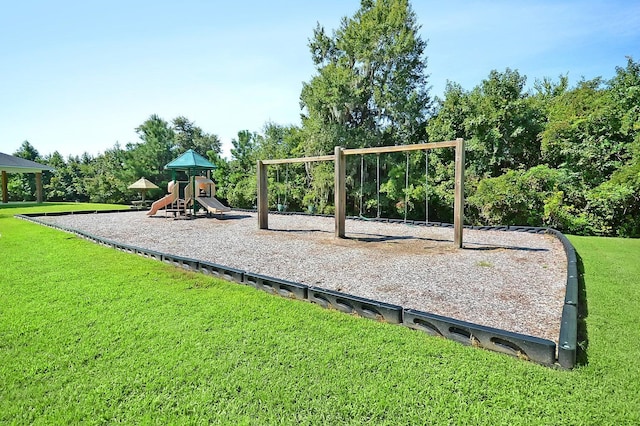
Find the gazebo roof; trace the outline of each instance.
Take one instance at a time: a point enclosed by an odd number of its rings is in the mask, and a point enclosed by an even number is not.
[[[154,189],[158,189],[159,187],[152,182],[143,177],[139,179],[139,180],[128,186],[128,189],[136,189],[143,190]]]
[[[172,161],[165,166],[165,169],[182,170],[211,170],[217,167],[201,155],[191,149],[190,149],[176,159]]]
[[[17,157],[2,153],[0,153],[0,172],[3,171],[9,173],[36,173],[44,171],[55,171],[52,167],[40,164],[33,161]]]

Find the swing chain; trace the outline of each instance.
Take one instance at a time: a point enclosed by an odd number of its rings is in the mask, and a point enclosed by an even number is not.
[[[376,183],[377,203],[376,218],[380,218],[381,209],[380,206],[380,155],[381,154],[377,153],[376,170]],[[360,217],[364,217],[364,202],[363,198],[364,194],[364,155],[361,155],[360,180],[360,194],[359,192],[360,200],[360,209],[359,213]]]
[[[277,195],[277,204],[280,205],[281,203],[280,195],[281,195],[280,183],[279,170],[279,165],[276,165],[276,176],[277,190],[278,188]]]
[[[363,215],[363,207],[364,177],[364,155],[361,155],[360,180],[360,191],[359,216],[362,217]]]
[[[425,224],[429,223],[429,197],[428,176],[428,150],[425,150]]]
[[[377,174],[376,178],[377,192],[377,213],[376,218],[380,218],[380,155],[378,152],[377,157]]]
[[[405,180],[405,188],[404,195],[405,193],[404,206],[404,222],[406,223],[407,219],[408,205],[408,198],[409,176],[409,152],[406,152],[406,159]]]

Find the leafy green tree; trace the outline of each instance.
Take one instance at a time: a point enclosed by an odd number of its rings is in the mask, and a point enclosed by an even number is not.
[[[468,142],[472,135],[467,131],[468,122],[471,117],[472,107],[469,92],[465,91],[458,83],[448,81],[445,88],[443,98],[436,97],[435,112],[426,126],[426,131],[430,142],[446,141],[458,138],[464,138]],[[430,213],[430,220],[445,222],[452,222],[453,218],[454,188],[455,169],[454,167],[455,153],[453,149],[438,149],[429,151],[429,180],[427,190],[429,195]],[[476,175],[471,172],[472,168],[467,166],[465,187],[467,194],[473,192],[469,187],[474,187],[478,179]],[[468,158],[465,163],[469,164]]]
[[[92,162],[90,171],[85,179],[85,183],[89,197],[91,202],[110,203],[129,203],[138,193],[126,188],[138,178],[130,174],[124,167],[128,159],[127,152],[121,148],[119,144],[115,144],[113,148],[107,150]],[[149,196],[160,195],[161,190],[149,191]],[[161,189],[163,186],[163,182],[156,182]]]
[[[452,140],[458,138],[463,138],[468,139],[470,136],[466,129],[466,121],[471,114],[471,105],[468,92],[455,82],[447,81],[444,92],[444,98],[436,97],[435,104],[435,114],[429,121],[427,125],[427,134],[430,141],[434,142]]]
[[[427,43],[418,36],[419,28],[416,17],[407,0],[362,0],[360,8],[352,18],[343,18],[339,28],[329,37],[318,23],[309,45],[318,74],[308,83],[303,84],[300,103],[307,111],[306,119],[319,122],[318,130],[336,137],[331,145],[324,147],[325,152],[340,144],[349,147],[410,143],[420,137],[430,103],[428,91],[426,68],[427,62],[424,52]]]
[[[550,202],[557,202],[558,193],[563,191],[568,178],[564,172],[544,165],[540,165],[527,170],[510,170],[502,175],[492,178],[486,178],[480,181],[476,192],[467,199],[468,203],[479,210],[483,223],[491,225],[517,225],[540,226],[546,223],[545,210],[545,203]],[[547,211],[548,216],[552,213]]]
[[[620,116],[621,134],[626,137],[627,142],[637,141],[640,130],[640,63],[635,61],[630,57],[628,57],[626,67],[616,67],[616,76],[609,82],[611,95],[614,104],[620,112]]]
[[[43,180],[43,188],[47,201],[67,201],[68,199],[67,195],[70,191],[74,177],[69,172],[66,162],[62,156],[58,151],[54,151],[54,153],[45,157],[44,162],[56,170],[54,174],[48,174]]]
[[[257,144],[256,149],[256,154],[259,159],[270,159],[294,157],[300,157],[305,155],[304,148],[304,140],[300,128],[296,126],[283,126],[272,122],[268,122],[264,125],[261,137],[256,139]]]
[[[632,58],[628,58],[626,67],[616,67],[616,75],[609,83],[608,95],[612,98],[609,107],[614,110],[619,126],[614,134],[619,138],[614,142],[609,144],[609,149],[613,148],[613,153],[609,152],[609,157],[625,163],[613,171],[610,178],[588,192],[586,196],[586,209],[592,223],[594,233],[601,235],[610,235],[632,237],[640,237],[640,63],[634,62]]]
[[[545,117],[540,102],[523,90],[527,79],[518,72],[508,68],[503,72],[491,71],[488,78],[484,80],[470,92],[465,92],[459,84],[447,83],[443,100],[438,98],[435,117],[427,125],[427,132],[431,141],[447,140],[464,137],[467,147],[468,174],[479,178],[500,176],[505,170],[521,167],[529,168],[541,163],[539,133],[544,129]],[[449,160],[451,156],[447,154],[444,160]]]
[[[540,134],[545,124],[545,105],[541,97],[532,96],[524,90],[526,78],[517,71],[507,68],[504,72],[492,71],[487,78],[470,91],[465,91],[459,84],[448,82],[443,99],[437,99],[434,117],[429,122],[426,129],[430,141],[437,141],[464,138],[466,143],[466,174],[465,191],[467,196],[474,193],[482,179],[500,176],[508,170],[533,168],[542,162],[540,151]],[[441,149],[430,152],[429,201],[434,207],[434,215],[442,220],[450,216],[453,199],[452,193],[454,174],[454,150]],[[467,219],[472,222],[483,220],[472,205],[466,210]],[[547,85],[551,91],[553,83],[544,81],[541,86]]]
[[[164,168],[166,164],[172,161],[175,155],[173,149],[174,146],[175,132],[165,120],[154,114],[136,129],[140,142],[133,144],[131,143],[126,145],[127,156],[124,163],[124,168],[122,178],[128,181],[133,182],[141,177],[145,177],[155,182],[168,182],[171,176]]]
[[[443,99],[437,99],[436,112],[426,128],[430,141],[450,140],[464,137],[467,147],[468,174],[480,177],[495,177],[501,175],[504,170],[522,167],[528,168],[540,164],[540,140],[538,135],[544,128],[544,111],[537,100],[523,90],[527,79],[518,72],[507,68],[503,73],[493,70],[490,75],[470,92],[464,91],[460,85],[448,82]],[[448,154],[444,159],[448,160],[452,157]]]
[[[331,162],[320,162],[317,163],[305,165],[309,176],[308,189],[305,193],[301,202],[302,206],[312,206],[317,207],[317,212],[325,214],[333,214],[335,211],[333,196],[334,186],[334,164]]]
[[[360,147],[416,143],[425,139],[424,129],[431,102],[426,72],[427,60],[424,54],[426,43],[418,34],[419,26],[415,15],[407,0],[363,0],[359,10],[350,18],[343,18],[338,29],[329,36],[319,23],[309,44],[317,74],[308,83],[304,83],[300,98],[302,107],[306,110],[302,118],[305,147],[301,151],[308,155],[318,155],[332,152],[335,146]],[[325,167],[316,168],[323,178],[311,183],[312,198],[326,201]],[[347,190],[351,211],[356,207],[360,189],[350,180]],[[359,172],[353,161],[348,167],[347,175],[354,176]],[[365,170],[366,175],[372,175],[371,170]],[[371,163],[367,161],[367,168],[371,169]]]
[[[87,177],[93,176],[92,166],[93,158],[85,152],[82,156],[68,156],[67,165],[71,179],[71,184],[68,189],[67,200],[74,201],[85,202],[90,200],[91,196],[90,191],[87,189],[86,182]]]
[[[14,156],[32,161],[36,161],[36,162],[40,159],[40,155],[37,149],[32,145],[31,145],[29,141],[25,140],[21,145],[19,149],[13,154]]]
[[[519,167],[530,168],[540,163],[540,141],[538,135],[544,128],[544,116],[536,103],[524,89],[526,77],[508,68],[502,73],[493,70],[487,79],[471,92],[470,97],[472,117],[464,124],[470,136],[468,146],[468,159],[474,173],[479,176],[499,176],[504,170]]]
[[[639,217],[640,211],[640,184],[638,176],[638,170],[636,166],[634,176],[628,180],[623,180],[622,174],[629,171],[614,174],[615,178],[599,185],[587,193],[587,212],[590,224],[590,229],[595,235],[633,237],[640,237],[640,221]]]
[[[638,160],[640,120],[640,66],[629,57],[626,67],[616,67],[617,75],[608,83],[599,78],[579,82],[575,88],[568,89],[566,77],[561,77],[558,84],[546,79],[536,84],[537,94],[530,98],[537,102],[537,110],[543,112],[547,122],[539,134],[541,142],[540,152],[546,165],[528,168],[526,163],[518,164],[518,170],[509,170],[503,175],[477,180],[474,190],[468,199],[472,218],[481,223],[548,225],[564,231],[581,234],[636,236],[640,234],[639,206],[640,180]]]
[[[234,163],[233,165],[236,170],[249,171],[255,168],[255,164],[257,160],[257,152],[259,135],[258,135],[247,130],[238,131],[237,137],[231,141],[233,147],[230,151]]]
[[[268,168],[269,194],[269,206],[275,206],[279,202],[288,205],[290,210],[297,210],[306,209],[310,204],[316,208],[321,204],[325,205],[316,194],[316,177],[318,163],[291,164],[279,166],[272,166]],[[257,139],[256,156],[260,159],[266,159],[300,157],[305,155],[305,142],[303,130],[296,126],[283,126],[269,122],[264,125],[262,136]]]
[[[611,95],[600,78],[587,81],[581,81],[575,89],[570,90],[555,98],[550,105],[548,116],[548,123],[542,134],[542,152],[545,162],[551,166],[564,168],[580,174],[582,180],[587,187],[594,187],[608,179],[614,171],[622,165],[627,157],[626,147],[628,140],[621,134],[620,113],[615,106]]]
[[[546,101],[552,100],[557,97],[562,96],[568,90],[569,86],[569,81],[567,75],[560,75],[557,82],[547,76],[540,80],[536,80],[534,83],[534,88],[536,92],[536,96]],[[545,109],[545,113],[547,112]]]
[[[232,206],[242,208],[252,208],[256,203],[257,192],[256,179],[256,171],[257,151],[261,137],[257,134],[246,130],[238,131],[238,137],[231,140],[233,147],[231,151],[232,158],[229,164],[229,173],[228,180],[229,186],[225,194],[226,199]]]
[[[215,197],[229,205],[228,196],[229,191],[233,188],[229,180],[230,176],[230,162],[219,154],[213,154],[209,153],[208,159],[217,167],[212,172],[211,176],[216,186],[216,193]]]
[[[172,121],[174,133],[175,154],[179,155],[190,149],[192,149],[202,155],[211,157],[221,152],[221,141],[217,135],[207,133],[183,116],[179,116]]]
[[[9,175],[7,185],[8,186],[9,198],[12,201],[34,201],[36,198],[36,181],[35,174],[31,173],[14,173]],[[40,161],[40,155],[37,150],[29,141],[25,140],[13,155],[17,157],[36,162]]]

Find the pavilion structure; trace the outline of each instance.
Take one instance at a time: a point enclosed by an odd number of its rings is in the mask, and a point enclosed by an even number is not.
[[[43,171],[54,171],[54,169],[46,165],[43,165],[33,161],[25,159],[2,153],[0,153],[0,166],[2,194],[2,203],[8,203],[8,173],[34,173],[36,178],[36,199],[39,204],[43,201],[42,174]]]

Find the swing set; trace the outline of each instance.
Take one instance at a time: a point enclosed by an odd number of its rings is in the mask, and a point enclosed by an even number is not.
[[[365,220],[369,220],[370,218],[364,216],[364,171],[365,167],[364,154],[361,154],[360,169],[360,188],[358,193],[359,197],[359,217]],[[380,219],[380,153],[376,153],[376,199],[377,207],[375,219]],[[406,224],[408,211],[409,169],[409,152],[406,152],[405,182],[404,195],[404,221]],[[428,184],[428,153],[425,149],[425,223],[429,223]]]
[[[409,152],[421,150],[427,151],[431,149],[455,147],[454,222],[454,244],[458,249],[462,247],[464,197],[464,170],[465,156],[463,138],[450,141],[418,144],[364,148],[346,149],[339,146],[335,147],[334,154],[321,156],[281,159],[257,160],[257,180],[258,192],[257,196],[258,216],[258,229],[268,229],[268,187],[267,174],[269,165],[273,165],[327,161],[334,161],[335,227],[335,238],[345,238],[346,205],[346,156],[351,155],[361,155],[360,215],[364,214],[362,209],[363,199],[362,188],[364,184],[364,155],[371,154],[377,154],[377,217],[380,217],[380,165],[379,158],[381,153],[405,152],[407,162],[405,176],[405,203],[404,212],[406,221],[408,206],[409,166]],[[428,166],[428,155],[426,155],[425,168],[425,183],[427,178]],[[428,196],[426,196],[425,204],[426,212],[426,220],[428,223]]]

